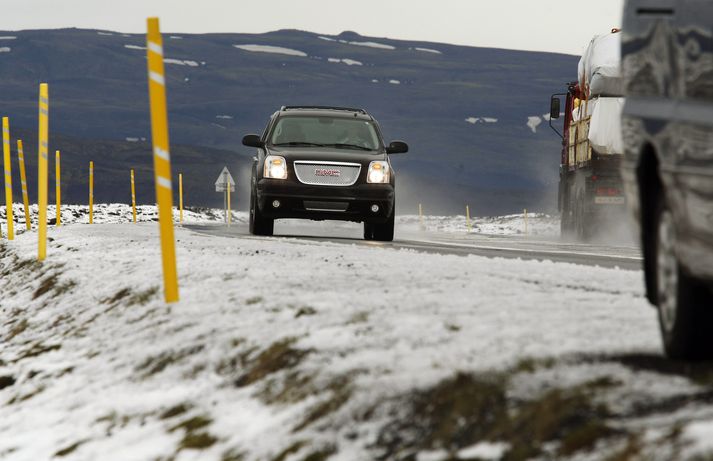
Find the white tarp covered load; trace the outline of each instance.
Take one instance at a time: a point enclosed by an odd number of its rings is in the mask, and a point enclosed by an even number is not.
[[[585,88],[584,82],[589,86],[589,96],[621,96],[623,92],[623,81],[621,77],[620,63],[621,59],[621,33],[617,32],[594,37],[579,62],[579,82],[581,88]]]
[[[621,154],[623,151],[623,140],[621,130],[621,115],[624,103],[624,98],[608,97],[602,97],[588,101],[593,107],[588,136],[592,149],[601,154]]]

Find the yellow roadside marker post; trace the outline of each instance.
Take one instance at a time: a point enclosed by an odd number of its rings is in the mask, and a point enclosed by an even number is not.
[[[56,152],[56,169],[55,173],[56,179],[56,225],[57,227],[61,226],[61,175],[60,156],[60,152],[58,149]]]
[[[231,188],[229,185],[227,188],[227,226],[230,227],[231,225],[232,218],[231,201]]]
[[[183,176],[181,172],[179,175],[179,221],[182,225],[183,221]]]
[[[93,208],[94,198],[93,194],[94,184],[94,166],[93,161],[90,161],[89,170],[89,224],[93,224]]]
[[[524,231],[525,235],[528,235],[528,216],[527,209],[524,209]]]
[[[6,206],[6,214],[7,236],[8,240],[14,240],[14,227],[13,204],[12,184],[11,161],[10,144],[9,121],[9,117],[2,117],[3,154],[5,188]]]
[[[172,211],[172,187],[169,142],[162,40],[160,33],[158,18],[148,18],[147,23],[147,45],[149,88],[151,113],[154,168],[157,200],[159,211],[159,216],[164,282],[165,301],[169,303],[178,301],[179,297],[176,262],[175,245]]]
[[[134,171],[132,168],[131,173],[131,192],[132,208],[132,212],[133,222],[135,223],[137,222],[136,207],[135,183],[134,175]]]
[[[472,225],[470,216],[469,205],[466,205],[466,219],[467,229],[469,233],[472,231]]]
[[[47,213],[48,191],[48,118],[49,106],[48,85],[45,83],[40,84],[39,109],[38,152],[38,226],[39,230],[38,235],[38,260],[43,261],[46,257],[47,233]]]
[[[29,209],[29,201],[26,178],[26,174],[24,158],[23,144],[21,140],[17,140],[17,144],[19,165],[20,169],[21,177],[21,187],[23,199],[24,211],[26,227],[27,231],[31,230],[31,221]]]
[[[423,217],[423,208],[421,203],[420,202],[418,207],[419,211],[419,221],[420,229],[423,230],[425,229]]]

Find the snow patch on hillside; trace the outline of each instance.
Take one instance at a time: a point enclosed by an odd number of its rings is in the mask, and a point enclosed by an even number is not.
[[[109,32],[105,32],[99,31],[98,30],[97,35],[104,36],[113,36],[114,34]]]
[[[216,115],[215,119],[221,119],[230,120],[234,119],[234,117],[229,115]]]
[[[330,58],[328,58],[328,62],[333,63],[342,63],[347,65],[350,66],[356,65],[357,66],[361,66],[364,64],[361,62],[356,60],[350,59]]]
[[[471,124],[488,123],[495,123],[499,122],[497,118],[487,117],[470,117],[465,119],[466,122]]]
[[[143,46],[134,45],[130,44],[126,44],[125,43],[124,48],[135,50],[146,50],[147,48]]]
[[[198,67],[199,63],[195,61],[191,60],[184,60],[169,58],[165,58],[163,63],[185,66],[194,67]]]
[[[323,36],[319,36],[318,39],[331,42],[337,42],[337,40],[335,39]]]
[[[435,54],[443,54],[441,51],[433,49],[417,47],[415,48],[413,48],[417,51]]]
[[[11,52],[11,48],[9,47],[0,47],[0,53],[7,52]]]
[[[397,48],[390,45],[374,42],[369,41],[363,42],[353,41],[349,41],[348,44],[358,46],[373,48],[377,49],[390,50],[394,50]]]
[[[181,40],[184,38],[180,36],[171,36],[168,38],[175,40]]]
[[[307,53],[297,50],[289,48],[265,45],[259,45],[249,44],[247,45],[233,45],[234,47],[245,51],[252,52],[257,52],[275,54],[279,54],[300,57],[308,57]]]
[[[395,85],[400,85],[401,83],[401,81],[395,79],[391,79],[390,81],[389,79],[389,83]]]
[[[537,128],[542,124],[542,118],[539,116],[532,116],[528,117],[527,125],[531,130],[534,134],[537,132]]]

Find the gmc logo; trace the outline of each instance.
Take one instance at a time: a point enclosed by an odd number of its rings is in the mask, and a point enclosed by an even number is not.
[[[336,177],[340,177],[341,175],[341,171],[336,169],[315,169],[315,176],[323,176]]]

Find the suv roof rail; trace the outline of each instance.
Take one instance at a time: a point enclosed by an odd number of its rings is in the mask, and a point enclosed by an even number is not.
[[[301,109],[329,110],[340,111],[344,111],[361,113],[367,115],[366,110],[357,108],[340,107],[332,106],[310,106],[305,105],[301,106],[282,106],[281,111]]]

